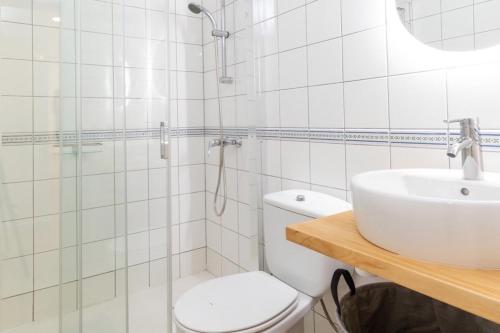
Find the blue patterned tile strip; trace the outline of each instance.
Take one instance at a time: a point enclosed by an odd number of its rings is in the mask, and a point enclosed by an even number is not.
[[[418,130],[394,129],[390,131],[386,129],[340,129],[318,128],[265,128],[261,127],[251,131],[256,133],[258,139],[265,140],[307,141],[331,143],[337,143],[379,145],[412,146],[439,148],[447,146],[448,139],[453,142],[458,141],[458,131],[452,131],[449,136],[445,130]],[[4,133],[2,137],[2,145],[56,144],[60,141],[67,143],[77,142],[77,133],[73,131],[66,132]],[[82,141],[87,142],[114,141],[126,139],[132,140],[151,139],[159,138],[159,129],[131,129],[124,131],[120,130],[82,131],[81,136]],[[189,127],[191,128],[176,128],[170,129],[170,136],[175,137],[198,137],[207,136],[212,137],[218,135],[219,131],[217,128]],[[481,134],[483,148],[487,150],[500,150],[500,130],[483,130]],[[239,128],[233,127],[224,129],[225,135],[247,137],[249,132],[248,128]]]

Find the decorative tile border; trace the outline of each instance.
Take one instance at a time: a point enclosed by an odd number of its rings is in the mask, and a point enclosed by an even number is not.
[[[10,133],[2,135],[2,145],[12,146],[13,145],[31,145],[56,144],[60,142],[67,143],[73,143],[77,142],[78,136],[77,132],[73,131],[65,131],[67,132],[19,133]],[[82,142],[105,142],[122,140],[125,138],[129,140],[156,139],[160,137],[160,129],[130,129],[125,131],[121,130],[84,131],[80,132]],[[176,128],[170,130],[170,135],[175,137],[196,136],[205,136],[204,128],[200,127],[198,128]]]
[[[445,147],[449,141],[456,142],[459,138],[459,131],[452,131],[448,134],[446,130],[366,129],[358,129],[300,128],[255,128],[250,131],[256,135],[258,139],[267,140],[311,141],[316,142],[379,145],[410,146],[440,148]],[[2,145],[56,144],[61,141],[65,143],[77,142],[77,133],[73,131],[66,132],[24,133],[10,133],[2,135]],[[80,133],[82,141],[87,142],[113,141],[127,139],[131,140],[152,139],[159,138],[159,129],[131,129],[124,131],[120,130],[98,131],[84,131]],[[218,128],[211,127],[207,128],[199,127],[170,129],[170,136],[175,137],[190,137],[217,136],[219,132]],[[500,150],[500,130],[483,130],[481,134],[482,147],[486,150]],[[250,132],[248,128],[229,127],[224,129],[225,135],[247,137]]]

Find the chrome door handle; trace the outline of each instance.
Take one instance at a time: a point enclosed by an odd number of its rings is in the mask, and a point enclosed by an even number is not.
[[[161,122],[160,125],[160,155],[161,159],[167,160],[169,155],[169,144],[166,140],[165,136],[166,132],[166,124],[165,122]]]

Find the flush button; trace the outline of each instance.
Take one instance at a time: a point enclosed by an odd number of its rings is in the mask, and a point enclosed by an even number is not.
[[[296,197],[296,201],[303,202],[301,201],[305,201],[305,196],[303,195],[297,195]]]

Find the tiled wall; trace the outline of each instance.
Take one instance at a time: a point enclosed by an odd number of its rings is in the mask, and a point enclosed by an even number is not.
[[[441,1],[417,0],[406,1],[398,0],[398,7],[401,8],[400,15],[404,18],[407,28],[415,34],[419,40],[434,47],[443,48],[447,50],[464,50],[479,49],[497,44],[500,39],[500,25],[496,16],[500,8],[500,0],[488,0],[476,1],[472,0],[460,1],[451,1],[447,0]]]
[[[227,44],[228,74],[234,78],[234,84],[220,84],[221,105],[225,135],[244,138],[242,148],[226,147],[225,159],[227,176],[228,201],[225,213],[220,218],[215,214],[213,208],[213,201],[216,185],[219,160],[219,149],[214,149],[210,155],[206,154],[206,217],[207,239],[207,267],[210,272],[217,276],[258,269],[259,265],[257,235],[258,231],[256,214],[254,214],[255,199],[257,194],[255,190],[256,183],[252,168],[255,159],[253,149],[256,143],[248,138],[248,127],[254,124],[248,114],[251,108],[247,86],[252,79],[248,76],[249,66],[249,47],[251,50],[251,35],[249,31],[251,14],[251,0],[238,0],[234,1],[226,1],[226,29],[232,33]],[[206,128],[205,147],[207,147],[209,140],[218,137],[218,110],[216,82],[214,41],[210,34],[212,29],[208,20],[204,19],[203,32],[205,108],[205,124]],[[204,1],[205,6],[219,17],[220,13],[220,1]]]
[[[254,19],[258,58],[260,98],[258,109],[260,117],[258,132],[261,142],[261,174],[263,194],[291,188],[302,188],[327,193],[340,198],[350,200],[350,180],[353,175],[370,170],[390,168],[426,167],[441,168],[460,167],[460,160],[449,160],[446,154],[447,127],[442,120],[464,117],[479,117],[483,135],[485,170],[500,171],[499,139],[500,125],[500,47],[474,52],[457,53],[440,51],[418,43],[403,27],[396,13],[394,0],[255,0]],[[319,332],[331,331],[319,311],[307,317],[309,330]],[[457,128],[453,127],[452,139],[456,139]]]

